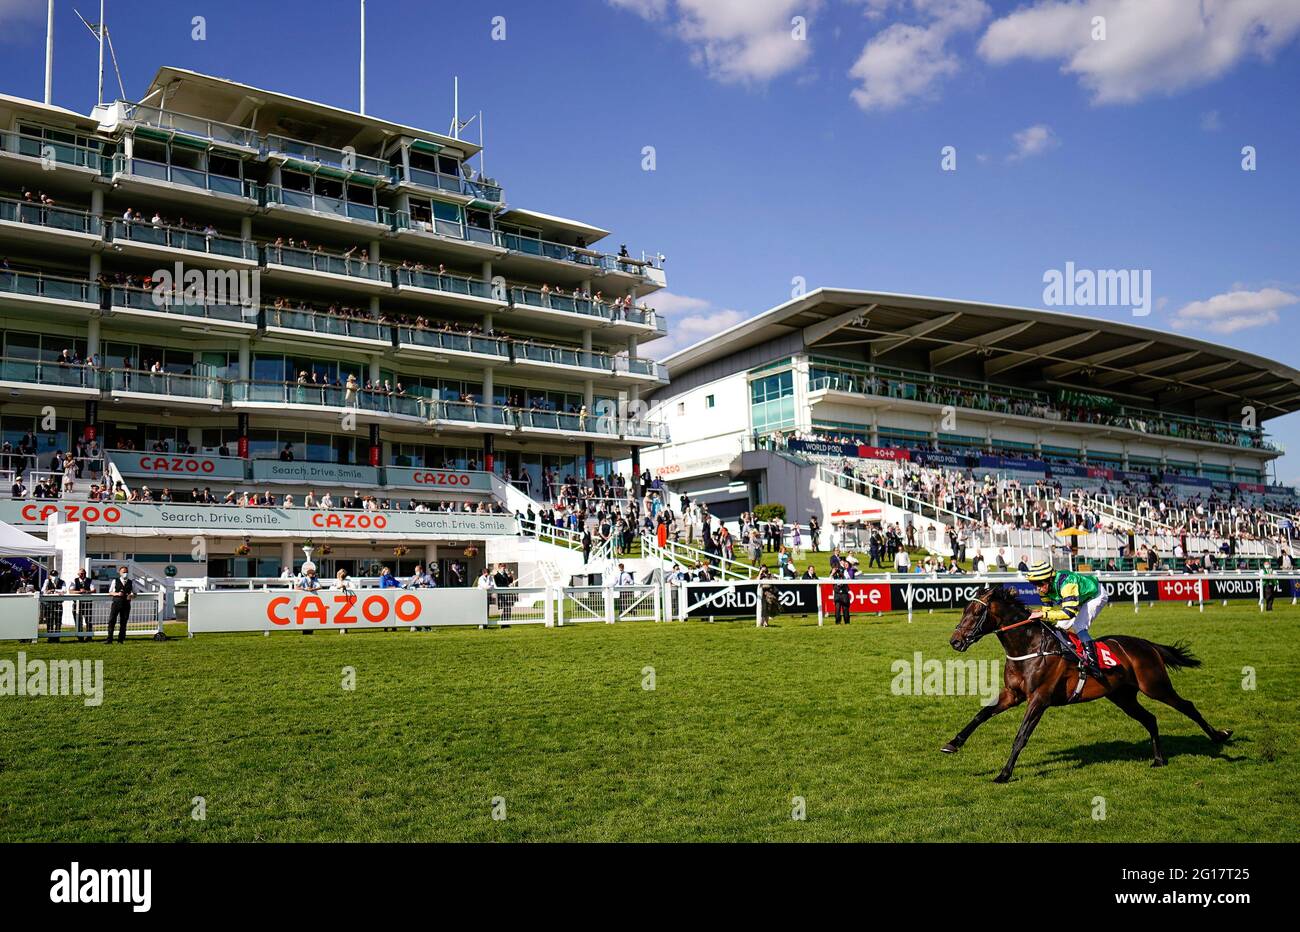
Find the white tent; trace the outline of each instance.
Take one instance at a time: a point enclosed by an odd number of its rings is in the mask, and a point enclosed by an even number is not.
[[[21,557],[50,556],[59,554],[58,549],[42,540],[6,523],[0,521],[0,557],[12,556]]]

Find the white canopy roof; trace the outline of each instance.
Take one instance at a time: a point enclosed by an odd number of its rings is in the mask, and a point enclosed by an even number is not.
[[[29,557],[34,556],[54,555],[59,552],[57,548],[34,536],[4,522],[0,522],[0,557],[9,556]]]

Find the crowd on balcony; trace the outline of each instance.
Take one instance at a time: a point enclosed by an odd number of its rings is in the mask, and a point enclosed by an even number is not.
[[[156,229],[172,229],[201,235],[208,239],[221,235],[215,226],[210,222],[201,225],[182,216],[170,219],[156,209],[148,219],[139,211],[132,207],[128,207],[122,214],[120,219],[129,226],[146,226]]]
[[[991,385],[980,388],[863,373],[816,370],[811,379],[813,388],[829,387],[843,390],[977,410],[1086,424],[1109,426],[1148,434],[1211,442],[1233,446],[1261,449],[1272,448],[1260,431],[1247,430],[1230,423],[1161,416],[1159,412],[1078,403],[1054,405],[1044,396],[1027,397],[998,389]]]
[[[506,513],[496,501],[452,501],[409,498],[405,502],[396,497],[365,494],[357,490],[337,496],[328,490],[319,494],[312,488],[299,497],[291,493],[277,493],[270,490],[230,489],[224,492],[213,492],[210,487],[173,491],[167,485],[155,492],[146,485],[128,489],[120,482],[111,487],[107,484],[92,484],[88,501],[108,503],[214,505],[244,508],[306,509],[316,511],[340,510],[345,511],[447,513],[488,515]]]

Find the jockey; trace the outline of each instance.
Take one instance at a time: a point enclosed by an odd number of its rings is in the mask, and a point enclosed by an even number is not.
[[[1094,642],[1088,628],[1108,603],[1107,592],[1094,576],[1068,571],[1057,571],[1046,561],[1031,565],[1025,576],[1035,585],[1045,607],[1032,611],[1030,617],[1044,620],[1075,636],[1079,645],[1076,649],[1081,664],[1096,677],[1103,675],[1096,658]]]

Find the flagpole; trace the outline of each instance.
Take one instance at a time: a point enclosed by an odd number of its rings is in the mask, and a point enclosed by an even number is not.
[[[105,21],[105,0],[100,0],[100,8],[98,28],[98,104],[101,108],[104,103],[103,95],[104,75],[104,43]]]
[[[48,0],[46,56],[44,102],[48,105],[52,104],[53,59],[54,37],[54,0]]]
[[[366,111],[366,38],[365,34],[366,26],[366,0],[360,0],[361,23],[360,34],[360,114],[365,115]]]

